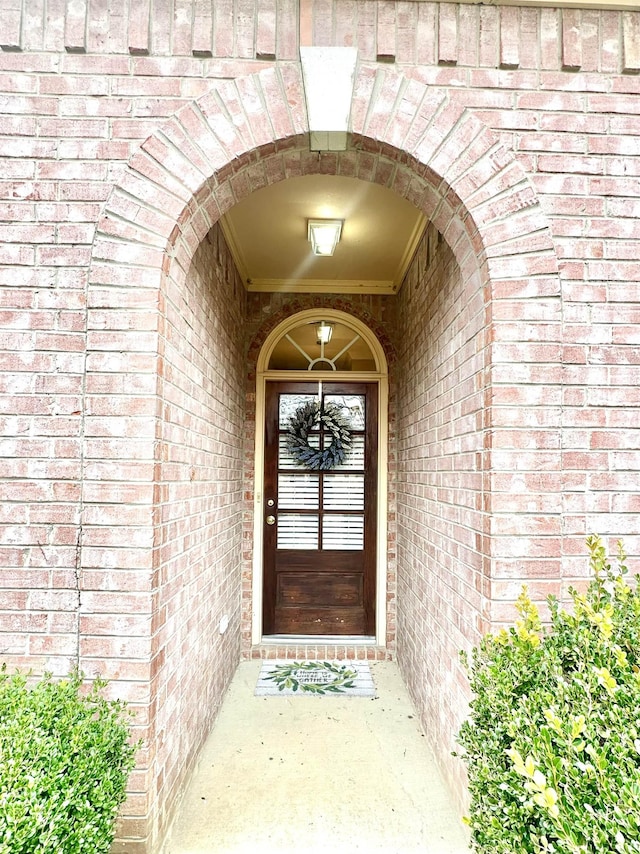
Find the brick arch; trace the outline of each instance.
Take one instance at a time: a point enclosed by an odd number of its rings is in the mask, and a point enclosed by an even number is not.
[[[105,519],[115,532],[126,529],[129,557],[137,575],[135,592],[137,615],[146,615],[155,633],[149,661],[138,667],[135,700],[145,711],[150,741],[154,741],[159,706],[158,679],[163,653],[154,645],[159,634],[154,598],[158,585],[161,545],[153,540],[165,497],[155,477],[163,461],[158,426],[163,417],[162,383],[167,292],[179,294],[195,254],[218,219],[237,202],[260,187],[298,175],[317,173],[338,174],[378,183],[398,193],[424,211],[450,245],[468,286],[484,294],[485,310],[483,340],[486,392],[490,396],[490,347],[499,332],[493,325],[493,300],[505,294],[524,292],[535,279],[546,282],[547,292],[557,298],[557,263],[550,232],[531,184],[512,154],[453,94],[428,87],[393,70],[363,66],[358,70],[352,112],[352,145],[348,151],[318,155],[308,150],[308,130],[300,69],[287,65],[219,84],[206,95],[185,106],[149,137],[132,157],[106,203],[96,233],[89,276],[85,454],[82,506],[81,563],[84,567],[84,551],[99,541],[106,566],[122,543],[107,532],[102,539],[90,537],[92,527],[104,531]],[[107,514],[101,508],[101,491],[113,460],[136,463],[134,476],[139,479],[134,506],[112,503]],[[105,413],[101,375],[110,372],[108,415],[127,416],[129,442],[115,440],[102,463],[94,461],[97,431],[91,422]],[[476,533],[481,540],[478,550],[489,562],[496,556],[490,541],[496,527]],[[162,779],[164,759],[156,759],[156,778]],[[484,473],[497,465],[485,456],[481,465]],[[490,490],[488,486],[484,509],[490,511]],[[115,652],[113,673],[118,673],[118,656]],[[487,602],[492,591],[482,589]],[[482,616],[491,618],[490,606]]]
[[[353,106],[354,124],[353,144],[360,149],[388,156],[406,163],[412,174],[412,184],[399,192],[423,210],[450,245],[463,269],[470,247],[478,268],[492,281],[522,276],[555,275],[558,271],[555,249],[547,219],[541,209],[533,186],[510,150],[453,94],[406,78],[398,72],[367,69],[362,72]],[[426,183],[426,191],[414,181],[419,177]]]
[[[557,325],[557,306],[560,296],[557,258],[550,230],[530,181],[509,149],[451,91],[430,87],[393,69],[362,65],[357,71],[352,106],[351,146],[346,152],[310,153],[307,121],[300,68],[285,65],[216,85],[209,93],[186,105],[156,130],[132,157],[106,203],[97,228],[90,267],[87,364],[88,376],[101,370],[106,360],[124,388],[131,380],[148,385],[150,377],[162,374],[165,292],[180,293],[195,252],[218,219],[237,202],[259,188],[287,178],[316,173],[338,174],[382,184],[422,209],[452,249],[468,288],[484,296],[483,354],[487,412],[492,405],[495,385],[509,386],[513,379],[503,365],[494,362],[491,350],[508,325],[494,319],[496,300],[514,297],[543,296],[533,326],[548,338]],[[151,417],[131,415],[129,394],[111,394],[111,412],[125,414],[134,422],[139,443],[146,442],[150,459],[157,453],[157,427]],[[91,523],[91,481],[100,484],[100,466],[87,467],[82,509],[87,528]],[[495,548],[487,544],[502,522],[494,519],[492,531],[483,531],[481,551],[487,558],[486,578],[490,580]],[[487,472],[511,465],[491,456],[492,432],[487,428],[482,470]],[[149,479],[147,514],[139,513],[141,530],[154,528],[154,487]],[[85,400],[89,430],[93,414],[92,380],[87,381]],[[486,486],[484,509],[491,513],[491,488]],[[158,391],[156,417],[161,419],[161,395]],[[152,561],[146,544],[141,562]],[[107,358],[105,351],[114,350],[116,340],[119,352]],[[505,523],[505,549],[510,547]],[[503,340],[512,342],[508,328]]]
[[[484,284],[513,278],[557,274],[557,260],[549,228],[531,183],[507,146],[451,93],[430,87],[393,70],[361,67],[356,81],[352,109],[352,149],[319,156],[308,151],[308,131],[300,70],[286,66],[224,83],[182,109],[150,136],[134,154],[107,202],[97,230],[92,257],[91,284],[118,284],[123,264],[132,268],[131,283],[143,269],[148,282],[156,284],[177,263],[184,271],[195,248],[212,225],[237,202],[261,186],[301,174],[324,172],[354,176],[386,185],[424,211],[451,246],[464,272],[479,274]]]
[[[496,300],[513,297],[544,296],[535,319],[535,329],[557,327],[557,305],[560,295],[557,259],[549,227],[530,181],[509,149],[451,91],[430,87],[393,69],[362,65],[357,72],[353,96],[351,145],[348,151],[318,154],[308,150],[308,128],[300,68],[285,65],[219,84],[197,100],[187,104],[147,139],[133,156],[106,203],[95,236],[89,280],[89,301],[102,309],[96,327],[90,312],[88,324],[88,372],[101,363],[101,341],[117,332],[122,345],[116,369],[126,376],[158,372],[162,351],[164,292],[168,284],[179,293],[196,250],[217,220],[246,195],[273,182],[312,173],[337,174],[374,182],[393,190],[424,211],[452,249],[468,287],[484,296],[485,386],[512,381],[492,360],[490,349],[506,328],[494,318]],[[148,333],[142,337],[133,331],[141,310],[149,312]],[[141,423],[139,435],[153,445],[156,431],[148,420]],[[122,314],[130,305],[136,315],[122,335]],[[497,461],[485,459],[483,470],[494,468]],[[123,395],[120,409],[126,414],[128,401]],[[114,395],[113,409],[120,404]]]

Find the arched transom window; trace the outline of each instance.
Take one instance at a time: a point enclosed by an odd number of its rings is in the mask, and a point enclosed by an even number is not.
[[[306,319],[284,332],[274,345],[268,360],[268,370],[374,372],[379,370],[374,353],[370,345],[363,335],[355,326],[329,316],[325,319],[321,317]]]

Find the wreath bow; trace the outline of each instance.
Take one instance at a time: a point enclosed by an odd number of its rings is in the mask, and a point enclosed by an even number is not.
[[[300,406],[290,419],[287,431],[287,448],[297,463],[312,470],[329,470],[342,463],[351,449],[352,439],[348,421],[344,417],[340,409],[334,404],[329,403],[322,406],[316,400]],[[331,435],[331,443],[325,448],[312,447],[309,443],[309,434],[319,424]]]

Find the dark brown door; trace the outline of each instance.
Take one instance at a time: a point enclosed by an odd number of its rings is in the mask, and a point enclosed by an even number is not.
[[[377,443],[377,385],[373,383],[315,382],[267,382],[266,402],[263,629],[265,634],[373,636],[375,632]],[[314,400],[325,406],[336,405],[349,425],[351,446],[343,462],[326,471],[312,470],[298,463],[288,447],[287,432],[291,417],[306,404]],[[319,423],[309,436],[311,447],[327,448],[332,435]]]

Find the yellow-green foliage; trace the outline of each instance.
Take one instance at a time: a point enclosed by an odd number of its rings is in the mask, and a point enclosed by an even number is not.
[[[593,578],[585,594],[572,590],[573,608],[566,612],[550,597],[551,625],[543,632],[537,611],[524,590],[517,604],[520,618],[513,629],[485,637],[473,654],[469,669],[473,698],[469,719],[463,724],[458,738],[468,770],[471,799],[469,822],[474,850],[486,854],[538,854],[557,851],[569,854],[629,854],[640,851],[640,596],[637,583],[627,584],[624,552],[620,543],[616,569],[611,569],[600,537],[590,536],[587,541]]]
[[[8,675],[3,668],[0,672],[0,854],[101,854],[109,851],[114,835],[114,823],[120,804],[124,801],[128,776],[133,766],[135,747],[131,745],[122,703],[106,700],[99,694],[105,682],[96,679],[88,693],[82,693],[82,678],[78,675],[56,682],[47,677],[29,689],[24,675]]]

